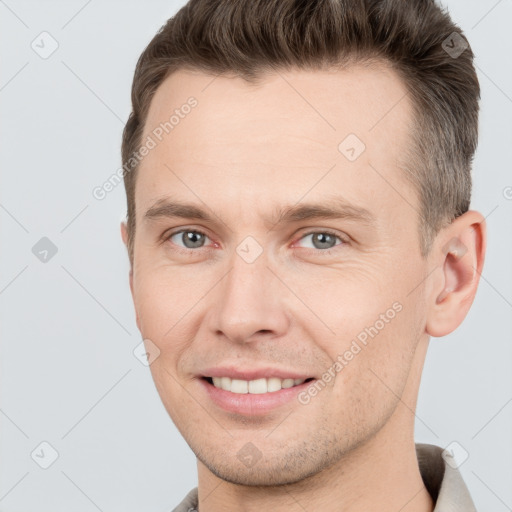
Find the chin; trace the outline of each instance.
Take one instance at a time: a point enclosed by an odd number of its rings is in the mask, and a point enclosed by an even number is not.
[[[335,461],[329,460],[315,460],[312,453],[308,454],[303,452],[299,455],[291,453],[281,455],[275,454],[273,458],[268,459],[262,458],[252,464],[246,465],[240,461],[237,453],[221,459],[217,456],[207,457],[203,452],[195,455],[209,471],[219,478],[227,482],[238,485],[257,487],[267,487],[288,485],[300,482],[319,473]],[[229,464],[230,458],[234,463]]]
[[[303,474],[297,474],[290,472],[284,472],[282,467],[270,468],[262,466],[256,470],[253,468],[249,468],[241,470],[234,467],[228,468],[224,466],[215,466],[209,465],[202,463],[217,477],[227,482],[238,485],[252,487],[273,487],[293,484],[301,481],[311,475]]]

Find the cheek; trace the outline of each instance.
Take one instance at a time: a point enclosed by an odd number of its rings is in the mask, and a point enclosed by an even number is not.
[[[307,298],[307,304],[329,329],[318,330],[319,321],[315,319],[314,324],[302,322],[302,326],[309,331],[312,339],[329,357],[334,364],[324,370],[336,373],[336,380],[330,384],[337,400],[357,409],[365,408],[370,404],[378,408],[380,402],[389,403],[396,399],[393,393],[400,394],[406,382],[418,337],[421,320],[418,316],[420,312],[414,294],[408,296],[409,291],[406,283],[415,280],[406,275],[398,276],[382,269],[371,273],[355,269],[351,272],[340,272],[336,279],[316,281],[322,285],[315,287],[303,278],[302,292]]]
[[[205,292],[204,280],[186,270],[175,268],[153,267],[138,273],[135,282],[135,304],[140,319],[141,329],[143,336],[162,341],[175,337],[175,333],[186,323],[187,314],[193,310]]]
[[[413,360],[417,343],[419,339],[419,332],[416,316],[416,309],[413,304],[393,302],[393,306],[378,311],[379,315],[368,316],[366,324],[352,327],[351,335],[343,338],[335,349],[330,351],[331,359],[340,361],[342,366],[336,386],[335,392],[340,399],[346,390],[350,390],[351,396],[347,398],[354,408],[367,411],[374,410],[382,415],[389,411],[391,404],[397,403],[405,388]]]
[[[286,275],[286,280],[296,295],[307,306],[306,317],[309,325],[318,333],[318,328],[327,328],[330,333],[330,337],[343,341],[356,336],[379,320],[380,316],[392,307],[397,298],[388,282],[388,274],[381,268],[366,268],[356,265],[349,265],[341,269],[312,267],[300,273]]]
[[[379,339],[382,332],[388,332],[393,329],[406,329],[400,336],[407,336],[410,328],[414,328],[418,306],[418,292],[411,293],[421,281],[423,277],[416,265],[405,265],[397,264],[397,254],[382,253],[371,254],[343,262],[343,266],[332,267],[311,266],[301,272],[295,271],[285,274],[286,280],[299,298],[303,300],[315,317],[315,327],[321,326],[320,321],[329,329],[332,338],[338,339],[343,343],[359,336],[362,342],[366,339],[372,339],[377,330]],[[308,319],[313,318],[310,313]]]

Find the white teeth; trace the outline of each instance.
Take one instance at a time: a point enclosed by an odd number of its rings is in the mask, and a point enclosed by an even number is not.
[[[248,386],[248,392],[254,394],[259,394],[266,393],[267,391],[267,380],[264,378],[263,378],[255,380],[249,381]]]
[[[222,377],[221,380],[221,388],[227,391],[230,391],[231,389],[231,378],[227,377]]]
[[[237,379],[232,379],[231,384],[231,392],[236,393],[243,394],[248,393],[248,381],[241,380]]]
[[[267,380],[267,391],[270,392],[278,391],[282,388],[281,383],[281,379],[277,378],[270,378],[268,379]]]
[[[215,387],[234,393],[243,394],[263,394],[269,392],[273,392],[299,385],[303,383],[306,379],[296,379],[264,378],[248,381],[237,379],[232,379],[228,377],[213,377],[212,379]]]
[[[284,379],[281,384],[283,388],[289,388],[294,386],[294,379]]]

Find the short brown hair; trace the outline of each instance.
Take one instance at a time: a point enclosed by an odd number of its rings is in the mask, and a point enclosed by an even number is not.
[[[160,29],[140,56],[135,69],[131,95],[133,108],[123,132],[122,153],[124,180],[127,198],[128,253],[132,264],[135,229],[135,187],[138,165],[126,166],[139,147],[151,100],[160,84],[172,73],[181,69],[197,70],[212,74],[236,74],[253,84],[266,71],[290,69],[311,70],[353,62],[376,59],[388,63],[403,81],[411,98],[415,117],[410,146],[402,167],[417,192],[419,199],[419,232],[422,256],[427,256],[434,238],[440,229],[468,210],[471,196],[471,166],[478,139],[479,84],[473,64],[473,54],[461,31],[451,20],[448,13],[433,0],[190,0]]]

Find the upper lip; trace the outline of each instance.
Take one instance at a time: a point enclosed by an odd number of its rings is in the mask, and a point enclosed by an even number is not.
[[[249,381],[264,378],[270,378],[274,377],[282,379],[305,379],[312,378],[312,376],[292,370],[288,370],[268,367],[247,369],[243,369],[226,366],[225,367],[215,366],[217,367],[208,368],[202,371],[200,375],[202,377],[229,377],[233,379],[245,380]]]

